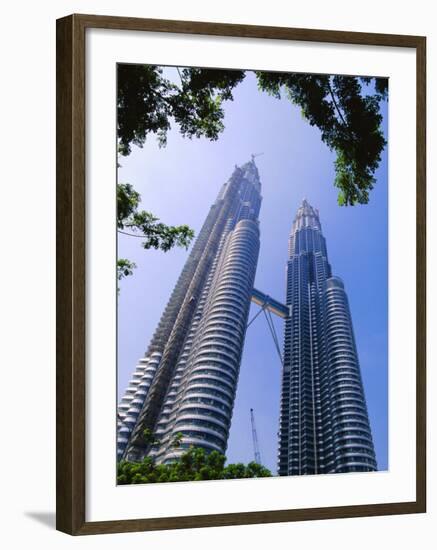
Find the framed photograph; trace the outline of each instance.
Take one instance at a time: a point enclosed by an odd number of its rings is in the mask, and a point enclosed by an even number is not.
[[[426,181],[425,37],[84,15],[73,15],[57,20],[57,529],[73,535],[414,513],[426,511],[425,243]]]

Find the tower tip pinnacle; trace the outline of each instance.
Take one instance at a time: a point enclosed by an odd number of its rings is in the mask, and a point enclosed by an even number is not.
[[[254,153],[256,154],[252,153],[251,156],[251,161],[254,165],[255,163],[255,158],[264,154],[263,152],[259,153]]]

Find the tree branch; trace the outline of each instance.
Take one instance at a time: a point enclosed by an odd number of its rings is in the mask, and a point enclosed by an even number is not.
[[[144,235],[139,235],[126,232],[119,230],[117,230],[117,232],[125,235],[140,238],[146,238],[146,236]]]
[[[181,81],[182,86],[184,86],[184,81],[181,74],[179,67],[176,67],[177,71],[179,75],[179,77]]]
[[[348,126],[341,112],[335,99],[335,97],[330,83],[330,79],[328,76],[328,88],[334,105],[337,112],[343,123],[343,124],[348,131],[349,131]]]

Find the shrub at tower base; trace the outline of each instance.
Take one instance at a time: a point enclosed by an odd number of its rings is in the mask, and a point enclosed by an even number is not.
[[[192,447],[175,462],[164,464],[156,464],[151,457],[146,457],[140,462],[133,462],[121,461],[118,465],[117,479],[118,485],[171,482],[251,478],[266,477],[272,477],[271,471],[254,461],[246,465],[242,463],[225,465],[226,457],[215,450],[207,454],[204,449]]]

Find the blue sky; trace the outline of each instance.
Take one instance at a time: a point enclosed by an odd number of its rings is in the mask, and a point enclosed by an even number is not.
[[[133,146],[131,156],[121,159],[119,182],[130,182],[142,197],[142,208],[151,211],[164,222],[174,225],[187,223],[198,233],[209,209],[221,186],[230,177],[235,164],[241,165],[249,160],[251,153],[265,153],[256,159],[261,178],[263,199],[260,216],[261,246],[255,286],[283,302],[285,294],[285,273],[288,237],[296,210],[304,197],[319,210],[333,274],[342,277],[348,293],[379,469],[387,469],[388,361],[388,307],[387,268],[388,218],[387,151],[383,152],[381,164],[376,174],[377,180],[368,205],[339,208],[334,185],[334,156],[321,141],[319,130],[310,126],[301,116],[300,111],[286,99],[278,100],[257,91],[255,76],[249,72],[247,78],[235,89],[233,102],[225,103],[225,129],[217,141],[181,138],[176,124],[169,133],[167,147],[159,148],[155,137],[150,137],[142,149]],[[141,248],[139,239],[119,235],[117,255],[134,260],[138,267],[133,276],[121,281],[118,314],[118,393],[122,395],[139,358],[143,355],[188,254],[185,250],[175,249],[165,253]],[[277,439],[281,366],[264,317],[260,315],[247,332],[227,453],[229,462],[253,460],[250,418],[250,408],[254,409],[263,464],[276,473]],[[282,343],[282,320],[275,319],[276,328]],[[384,131],[387,132],[387,107],[383,105]],[[252,305],[250,319],[258,308]]]

